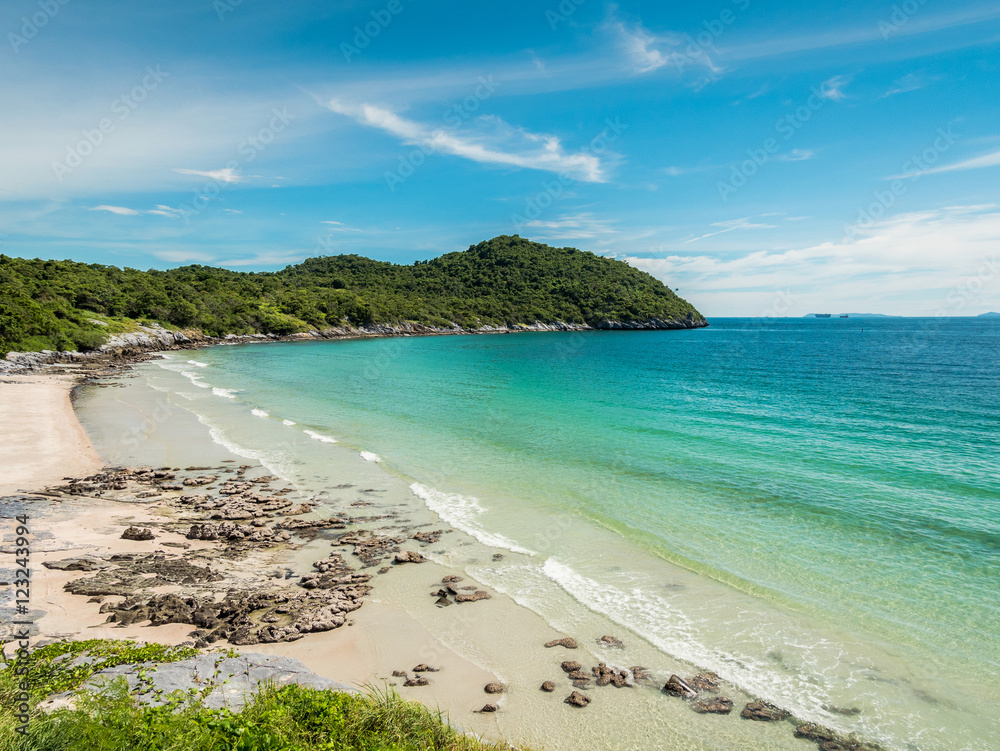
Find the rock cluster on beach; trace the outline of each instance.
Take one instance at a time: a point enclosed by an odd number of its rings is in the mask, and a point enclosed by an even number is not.
[[[170,512],[160,526],[200,546],[181,555],[161,549],[150,552],[95,555],[45,562],[48,568],[86,573],[64,585],[68,592],[100,601],[108,622],[118,625],[184,623],[195,627],[190,636],[198,646],[224,639],[234,645],[294,641],[308,634],[342,627],[371,591],[371,575],[354,569],[336,549],[313,564],[314,572],[293,578],[290,571],[275,578],[261,578],[257,567],[263,558],[276,558],[292,540],[292,533],[308,536],[390,518],[393,514],[363,517],[336,516],[323,519],[298,519],[313,510],[313,504],[290,498],[291,488],[273,488],[278,479],[269,475],[251,476],[252,465],[215,467],[108,469],[89,477],[72,479],[45,492],[50,496],[91,497],[142,504],[157,503]],[[350,546],[364,569],[393,557],[395,563],[424,561],[422,554],[401,548],[408,535],[391,536],[357,528],[333,540],[333,547]],[[159,538],[150,526],[128,526],[120,537],[133,542],[154,542]],[[163,586],[179,587],[181,592],[163,593],[154,591]],[[420,537],[439,536],[444,531],[436,531]],[[172,547],[188,547],[172,540]]]

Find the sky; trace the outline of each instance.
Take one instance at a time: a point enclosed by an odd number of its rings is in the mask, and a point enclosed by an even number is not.
[[[263,2],[256,0],[6,0],[0,20],[0,253],[149,269],[200,263],[242,270],[274,270],[312,256],[354,253],[398,263],[427,259],[504,234],[616,257],[658,277],[710,317],[866,312],[906,315],[973,315],[1000,308],[1000,3],[961,0],[632,2],[577,0],[489,3],[418,0]]]

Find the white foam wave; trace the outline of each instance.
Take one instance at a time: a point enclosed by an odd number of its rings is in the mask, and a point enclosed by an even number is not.
[[[303,430],[304,434],[315,440],[328,443],[337,443],[338,441],[333,438],[316,432],[311,430],[305,429],[307,430]]]
[[[543,573],[587,608],[638,634],[666,653],[702,668],[710,669],[728,681],[752,693],[775,701],[799,717],[836,727],[837,720],[821,709],[829,689],[822,675],[812,671],[796,671],[776,670],[774,666],[745,655],[739,655],[705,644],[697,624],[667,600],[650,592],[648,587],[618,587],[598,582],[582,575],[554,558],[548,558],[543,565]]]
[[[193,365],[197,367],[204,368],[208,367],[209,366],[205,363],[200,362],[195,360],[188,360],[187,363]]]
[[[286,426],[293,426],[297,424],[293,421],[286,419],[282,419],[282,424]]]
[[[223,397],[229,399],[235,399],[235,389],[228,389],[217,387],[212,387],[212,393],[218,396]]]
[[[269,413],[265,411],[258,408],[252,408],[251,413],[255,416],[263,418],[267,418],[269,415]]]
[[[381,458],[377,454],[367,451],[361,451],[360,456],[367,461],[377,463],[381,462]]]
[[[524,548],[505,536],[484,530],[477,518],[486,511],[475,498],[446,493],[424,486],[418,483],[414,483],[409,487],[413,493],[423,500],[428,508],[450,524],[472,536],[484,545],[501,548],[527,555],[536,555],[535,551]]]
[[[208,427],[210,436],[215,443],[222,446],[232,454],[258,462],[272,473],[291,483],[292,483],[294,461],[280,451],[262,451],[251,449],[236,443],[227,436],[223,430],[202,414],[195,413],[199,422]]]

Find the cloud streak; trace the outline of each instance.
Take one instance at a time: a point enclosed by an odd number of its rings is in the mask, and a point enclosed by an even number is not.
[[[498,118],[478,118],[480,125],[494,125],[494,132],[463,135],[440,128],[434,128],[402,117],[387,108],[365,103],[356,105],[332,98],[326,105],[335,113],[351,117],[363,125],[383,131],[401,140],[404,144],[422,146],[434,153],[448,154],[480,163],[547,171],[567,175],[583,182],[606,182],[603,165],[598,157],[583,152],[569,153],[563,147],[559,138],[551,135],[535,134],[510,126]]]

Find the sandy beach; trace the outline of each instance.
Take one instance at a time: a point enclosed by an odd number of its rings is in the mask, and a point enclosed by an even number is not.
[[[97,470],[103,463],[74,414],[70,394],[76,380],[68,375],[31,375],[27,376],[7,376],[0,383],[0,438],[3,448],[0,464],[0,494],[7,495],[22,489],[32,490],[57,482],[63,477],[85,475]]]

